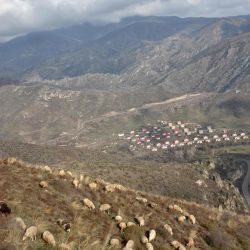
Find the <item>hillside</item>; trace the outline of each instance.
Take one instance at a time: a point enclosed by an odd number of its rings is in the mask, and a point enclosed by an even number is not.
[[[0,182],[1,196],[12,209],[11,215],[5,218],[0,216],[1,222],[0,226],[1,248],[6,249],[19,249],[20,247],[28,249],[59,249],[61,243],[69,244],[68,249],[82,248],[87,249],[110,249],[109,244],[111,238],[118,238],[123,246],[131,239],[135,244],[133,249],[145,249],[139,238],[149,230],[156,230],[156,238],[151,242],[155,249],[175,249],[171,245],[174,239],[184,245],[194,240],[194,247],[202,249],[249,249],[249,236],[250,218],[246,215],[235,215],[226,211],[222,211],[179,200],[150,195],[138,192],[118,186],[110,193],[105,190],[109,184],[97,179],[97,190],[90,189],[88,185],[93,180],[84,175],[82,186],[75,188],[72,184],[73,178],[68,175],[59,177],[57,169],[49,173],[49,169],[42,166],[31,165],[12,159],[1,161],[1,173],[4,178]],[[38,236],[36,241],[22,241],[23,232],[15,221],[15,217],[21,217],[28,226],[35,225],[38,229]],[[53,248],[47,245],[39,236],[47,229],[54,235],[57,246]],[[66,219],[72,224],[70,233],[65,232],[56,222],[59,218]],[[114,219],[118,213],[124,222],[135,222],[121,231]],[[95,204],[95,210],[90,210],[81,203],[84,197],[90,199]],[[182,223],[177,220],[184,212],[171,209],[171,205],[179,205],[185,212],[186,217]],[[108,213],[99,211],[99,206],[107,202],[111,207]],[[136,216],[142,216],[145,221],[145,226],[138,226],[134,220]],[[43,188],[38,186],[41,181],[47,181],[48,187]],[[163,226],[167,224],[173,229],[173,236]],[[141,197],[148,199],[143,202],[135,199]],[[188,219],[191,214],[195,216],[195,221]],[[79,177],[81,172],[72,173]],[[19,201],[22,196],[22,202]]]

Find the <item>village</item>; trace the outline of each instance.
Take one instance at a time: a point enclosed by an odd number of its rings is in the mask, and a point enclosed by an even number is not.
[[[238,144],[245,143],[250,143],[249,137],[247,131],[240,131],[225,129],[215,129],[210,126],[203,127],[199,124],[179,121],[176,122],[158,121],[155,125],[147,124],[147,126],[142,127],[137,130],[132,130],[127,133],[119,133],[118,136],[119,139],[129,142],[131,151],[142,150],[148,150],[154,152],[175,149],[184,147],[208,145],[222,146]]]

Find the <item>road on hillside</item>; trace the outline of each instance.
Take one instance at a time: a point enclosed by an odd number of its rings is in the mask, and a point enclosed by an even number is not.
[[[250,160],[242,159],[236,159],[236,161],[243,161],[247,163],[248,169],[247,173],[242,184],[242,191],[245,198],[250,209],[250,195],[249,191],[250,181]]]

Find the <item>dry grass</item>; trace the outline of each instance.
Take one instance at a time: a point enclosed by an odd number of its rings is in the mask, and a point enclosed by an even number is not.
[[[110,249],[109,241],[112,236],[118,238],[124,243],[131,238],[135,241],[136,249],[145,249],[138,239],[150,229],[156,229],[157,237],[153,244],[155,248],[165,250],[172,249],[169,243],[173,240],[178,240],[183,244],[187,244],[187,239],[191,233],[195,235],[196,248],[205,249],[242,249],[247,250],[250,243],[250,217],[246,215],[237,215],[226,211],[220,212],[214,209],[193,203],[137,192],[132,190],[122,191],[117,190],[113,193],[105,193],[103,184],[98,184],[98,191],[93,191],[85,184],[79,191],[73,187],[69,179],[64,180],[52,174],[46,173],[39,169],[29,168],[23,163],[6,164],[2,163],[0,167],[1,180],[0,185],[0,197],[8,202],[12,209],[12,215],[6,219],[0,217],[0,237],[1,247],[8,250],[23,249],[58,249],[49,247],[38,237],[37,242],[21,241],[22,233],[13,222],[15,217],[23,218],[27,226],[36,225],[39,231],[39,236],[45,229],[52,232],[58,244],[74,242],[75,249]],[[193,226],[188,220],[182,224],[177,223],[178,212],[168,210],[169,204],[178,204],[191,214],[195,215],[198,223]],[[113,219],[119,213],[125,222],[134,221],[135,216],[143,216],[146,222],[145,227],[133,226],[121,232]],[[70,220],[73,226],[70,233],[65,232],[55,223],[58,218]],[[97,209],[90,211],[84,208],[81,200],[86,197],[93,201]],[[111,206],[110,214],[98,212],[99,206],[108,202]],[[147,204],[136,201],[137,194],[146,198],[149,202],[157,204],[153,208]],[[170,236],[162,227],[167,222],[173,229],[174,235]],[[40,188],[38,184],[42,180],[48,181],[49,185],[47,192]]]

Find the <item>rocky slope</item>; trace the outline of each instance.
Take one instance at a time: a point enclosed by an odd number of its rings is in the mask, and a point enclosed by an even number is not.
[[[80,178],[81,172],[73,172],[71,178],[71,173],[63,173],[45,166],[32,165],[11,159],[2,161],[0,166],[2,178],[0,184],[1,195],[12,211],[10,217],[0,217],[0,247],[4,249],[19,249],[24,247],[28,249],[66,249],[82,248],[87,249],[109,249],[112,239],[118,239],[119,246],[111,249],[121,249],[131,239],[134,243],[133,249],[146,249],[146,245],[142,243],[141,237],[151,230],[155,230],[156,238],[150,242],[155,249],[169,250],[178,248],[173,241],[177,241],[188,249],[194,247],[204,249],[248,249],[249,243],[249,215],[235,215],[226,211],[222,211],[179,200],[154,196],[128,189],[119,185],[115,185],[90,178],[86,174],[82,175],[83,181],[74,186],[72,181]],[[38,231],[36,241],[28,240],[22,241],[24,231],[16,221],[17,216],[26,223],[22,227],[36,226]],[[40,238],[41,233],[47,230],[51,232],[55,240],[55,247],[51,246]],[[66,220],[71,224],[71,232],[66,232],[57,223],[58,218]],[[115,219],[116,214],[120,216],[122,221],[131,225],[121,229]],[[82,201],[87,198],[94,203],[93,210],[89,209]],[[109,204],[110,208],[105,212],[99,210],[101,204]],[[144,221],[139,227],[136,218],[141,216]],[[96,184],[95,188],[88,184],[92,182]],[[22,202],[19,201],[22,196]]]

